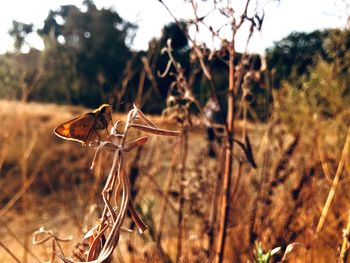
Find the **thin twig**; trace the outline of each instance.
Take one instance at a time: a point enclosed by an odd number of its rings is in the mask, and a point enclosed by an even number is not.
[[[4,248],[4,249],[16,262],[21,263],[21,261],[7,248],[0,240],[0,246]]]
[[[185,231],[184,209],[185,203],[185,198],[184,194],[185,190],[185,185],[186,175],[185,177],[186,170],[186,166],[188,154],[188,132],[187,128],[183,124],[182,128],[181,145],[183,145],[183,153],[181,162],[180,175],[180,181],[179,202],[178,224],[177,252],[176,261],[176,262],[180,262],[182,254],[183,235]]]

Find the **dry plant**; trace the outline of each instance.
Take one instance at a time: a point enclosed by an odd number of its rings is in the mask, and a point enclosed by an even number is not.
[[[221,182],[216,185],[222,185],[222,189],[215,192],[221,195],[213,198],[218,201],[213,205],[220,210],[219,222],[216,235],[216,245],[209,250],[215,252],[209,257],[216,262],[222,262],[224,257],[225,245],[227,231],[229,219],[230,207],[229,201],[232,194],[231,185],[231,179],[233,176],[233,169],[234,143],[236,143],[243,149],[248,161],[250,161],[253,167],[256,166],[252,153],[250,143],[245,131],[243,133],[245,144],[236,139],[234,130],[238,96],[242,81],[248,79],[245,75],[245,64],[248,58],[247,51],[248,44],[255,30],[260,30],[264,19],[264,13],[259,11],[257,7],[253,11],[250,7],[251,0],[246,1],[242,12],[238,16],[236,6],[230,1],[213,1],[212,5],[212,9],[209,14],[199,15],[199,5],[197,1],[189,1],[193,9],[194,18],[188,21],[188,24],[193,25],[197,33],[204,27],[212,34],[213,43],[218,40],[221,42],[221,52],[227,56],[226,58],[222,57],[228,67],[227,104],[227,118],[224,125],[225,133],[223,144],[225,151],[222,178],[218,177]],[[201,68],[210,85],[211,97],[220,107],[223,111],[223,105],[220,105],[216,92],[216,84],[208,63],[216,52],[213,50],[208,54],[206,46],[191,38],[181,26],[181,24],[164,2],[160,1],[170,13],[180,28],[192,44],[193,51],[193,55],[199,62]],[[179,111],[181,109],[189,121],[188,109],[192,103],[196,105],[199,111],[202,113],[202,108],[192,94],[191,87],[185,79],[183,70],[179,64],[175,62],[171,54],[171,49],[168,43],[167,52],[169,56],[169,61],[166,72],[169,70],[172,64],[176,70],[176,85],[180,94],[181,98],[169,97],[173,101],[181,101],[185,100],[184,105],[175,104]],[[245,51],[239,64],[235,66],[236,50],[236,35],[242,29],[245,24],[249,25],[249,33],[247,39]],[[207,23],[207,18],[213,15],[214,13],[227,21],[217,28],[212,25]],[[229,30],[230,34],[227,40],[221,33],[225,30]],[[246,118],[247,114],[245,103],[242,115]],[[243,102],[249,90],[245,89],[242,98]],[[241,174],[237,174],[236,183],[240,181]],[[181,254],[181,243],[178,247],[178,254]],[[178,243],[182,242],[180,234],[178,238]],[[214,125],[209,122],[210,127]],[[179,261],[179,255],[176,260]]]
[[[88,241],[88,249],[80,248],[79,259],[84,262],[110,262],[113,250],[117,246],[121,231],[131,232],[131,230],[123,228],[122,225],[128,210],[132,218],[141,234],[148,228],[141,218],[136,209],[131,198],[131,188],[130,181],[125,169],[125,162],[126,154],[136,148],[146,143],[149,137],[141,137],[132,141],[128,141],[128,136],[131,129],[139,130],[147,133],[164,136],[178,136],[179,132],[161,129],[159,128],[151,121],[134,105],[134,108],[128,113],[126,123],[123,132],[118,131],[121,121],[118,121],[111,130],[111,134],[104,140],[98,140],[89,145],[95,149],[95,155],[91,167],[92,169],[100,158],[101,151],[109,151],[113,153],[113,161],[110,169],[109,174],[102,192],[102,196],[104,203],[104,208],[101,216],[95,226],[90,229],[85,235],[83,240]],[[69,259],[62,254],[58,252],[58,256],[65,262],[76,262]],[[37,235],[44,231],[38,231]]]
[[[211,13],[219,13],[229,21],[225,27],[231,29],[231,37],[227,40],[220,35],[221,27],[206,25],[206,15],[200,14],[196,1],[187,1],[192,5],[195,19],[186,22],[199,28],[204,27],[211,31],[214,38],[222,41],[221,50],[208,52],[207,48],[188,36],[192,44],[191,59],[197,68],[187,73],[173,56],[170,40],[164,50],[170,59],[164,74],[170,74],[175,78],[169,90],[167,113],[181,124],[180,133],[160,129],[135,107],[129,113],[124,130],[120,132],[120,121],[116,124],[107,138],[91,145],[96,151],[93,165],[97,166],[96,173],[100,174],[104,164],[101,155],[107,153],[113,156],[108,178],[102,194],[104,209],[95,226],[86,233],[82,245],[78,248],[80,260],[85,262],[110,261],[113,252],[117,247],[122,231],[130,232],[122,224],[129,210],[139,230],[143,232],[148,224],[150,239],[156,243],[149,258],[145,253],[144,260],[152,263],[158,260],[167,261],[209,262],[218,261],[244,262],[260,258],[270,258],[270,251],[277,252],[275,260],[286,261],[320,262],[331,261],[337,257],[343,263],[348,259],[349,237],[349,178],[343,175],[350,172],[350,165],[348,161],[349,139],[343,140],[343,132],[333,127],[313,128],[323,123],[316,121],[305,130],[295,132],[287,129],[279,117],[279,105],[284,102],[274,98],[275,108],[268,124],[252,124],[247,121],[249,106],[245,98],[249,95],[249,81],[255,78],[254,72],[246,69],[248,57],[245,53],[237,63],[237,53],[235,49],[235,36],[239,30],[244,30],[243,21],[248,22],[252,32],[262,26],[263,15],[250,8],[248,0],[242,14],[233,9],[231,1],[213,1],[214,7]],[[227,64],[228,88],[228,110],[230,114],[224,126],[224,133],[219,135],[223,142],[216,160],[208,159],[203,150],[203,129],[199,131],[195,121],[199,120],[211,127],[217,126],[207,119],[193,89],[193,80],[200,69],[210,85],[210,97],[216,98],[216,82],[209,66],[214,56]],[[153,144],[153,149],[146,149],[135,165],[139,170],[141,185],[138,196],[159,194],[153,202],[161,208],[153,212],[151,203],[145,210],[141,205],[144,216],[142,221],[134,206],[130,182],[131,172],[126,170],[127,154],[148,141],[144,136],[130,142],[129,131],[133,129],[154,134],[177,136],[176,144],[170,143],[157,147],[158,142]],[[3,216],[17,202],[32,183],[47,158],[43,158],[31,174],[23,159],[20,163],[24,180],[20,189],[0,212]],[[78,186],[71,186],[87,209],[93,206],[102,176],[98,175],[88,187],[89,193],[87,202]],[[4,139],[0,153],[0,171],[7,171],[5,159],[12,137]],[[143,77],[155,78],[149,63],[145,57]],[[151,161],[163,157],[165,151],[173,153],[170,164]],[[0,246],[16,261],[21,262],[5,242],[0,242]],[[64,255],[56,243],[52,255],[58,255],[66,262],[73,262]],[[139,244],[135,241],[136,249],[130,250],[130,260],[136,262],[133,257],[141,254]],[[142,86],[140,81],[137,103],[142,104]],[[70,145],[58,153],[59,158],[71,150]],[[261,250],[253,254],[254,243],[268,250]],[[79,228],[83,227],[76,215],[73,223]],[[67,177],[61,179],[57,176],[46,179],[66,181]],[[166,166],[170,166],[168,174],[162,177]],[[93,217],[92,213],[86,213],[86,221]],[[134,73],[129,68],[128,75],[128,80]],[[151,183],[151,192],[144,183]],[[78,164],[86,168],[87,161]],[[258,148],[254,157],[252,148]],[[44,169],[44,175],[49,176],[49,172]],[[156,249],[160,255],[160,259],[156,257]],[[176,89],[175,95],[171,93],[171,89]],[[246,165],[243,160],[247,160],[251,166]],[[168,210],[173,214],[165,216]],[[338,151],[343,147],[343,155]],[[27,247],[24,237],[23,247]],[[251,144],[248,134],[253,138]],[[76,155],[75,160],[83,155]],[[134,159],[139,158],[136,152]],[[257,169],[252,169],[257,164]]]
[[[174,73],[175,80],[170,87],[168,94],[177,94],[168,96],[167,103],[168,107],[164,110],[163,114],[169,114],[181,124],[181,130],[180,132],[181,136],[179,144],[182,149],[181,153],[179,174],[180,173],[179,183],[180,187],[179,192],[179,200],[178,221],[177,228],[178,226],[176,263],[182,258],[183,252],[183,244],[186,237],[185,224],[186,226],[185,217],[185,196],[186,174],[186,164],[188,159],[189,141],[188,134],[189,128],[192,124],[190,107],[194,104],[201,110],[198,103],[192,93],[191,85],[187,80],[184,74],[184,71],[180,64],[176,62],[176,61],[172,54],[171,42],[170,38],[167,42],[167,47],[162,48],[162,53],[166,52],[169,58],[168,64],[165,71],[160,75],[165,77],[168,73],[171,66],[175,67],[176,73]]]
[[[64,254],[63,250],[60,244],[60,242],[68,242],[72,240],[73,238],[72,236],[65,238],[58,237],[54,232],[50,230],[46,230],[42,226],[39,230],[34,232],[33,234],[33,238],[32,243],[35,245],[41,245],[47,242],[52,241],[51,244],[52,247],[50,260],[49,261],[50,263],[54,262],[57,253]],[[55,250],[57,246],[58,250]]]
[[[322,213],[317,226],[316,232],[319,233],[322,229],[323,226],[331,204],[336,190],[339,183],[340,177],[343,171],[343,168],[346,161],[349,157],[350,143],[350,126],[349,128],[341,157],[338,166],[336,173],[334,177],[332,186],[330,190],[325,204],[323,208]]]
[[[31,201],[29,196],[30,188],[38,178],[41,170],[45,164],[50,151],[44,153],[41,157],[36,159],[34,167],[30,167],[32,162],[35,157],[33,153],[37,149],[39,135],[41,131],[40,129],[32,130],[30,125],[26,125],[14,122],[10,127],[13,128],[5,132],[4,139],[0,145],[1,149],[0,154],[0,167],[6,163],[6,159],[11,152],[13,144],[17,145],[18,154],[20,155],[20,161],[18,165],[20,176],[20,187],[16,190],[18,181],[14,180],[15,183],[6,184],[8,189],[1,191],[5,195],[12,192],[11,196],[1,208],[0,213],[2,228],[5,228],[7,232],[20,246],[23,250],[22,259],[18,262],[28,262],[29,255],[37,260],[38,258],[31,250],[29,244],[29,237],[31,232],[30,227],[30,223],[27,211]],[[19,237],[19,233],[8,225],[11,223],[6,219],[6,214],[15,207],[22,209],[24,224],[22,228],[24,241]],[[2,242],[3,247],[9,255],[17,261],[19,256],[19,252],[13,253],[9,247]],[[0,171],[1,178],[5,178],[8,176],[7,169]],[[18,118],[19,114],[13,113],[10,118]],[[30,117],[26,113],[21,116],[24,120]],[[5,128],[8,127],[6,121],[6,117],[2,116],[4,122]],[[22,135],[21,141],[16,141],[16,136]],[[12,257],[15,253],[16,257]]]

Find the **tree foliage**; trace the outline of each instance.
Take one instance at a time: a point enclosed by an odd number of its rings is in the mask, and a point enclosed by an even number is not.
[[[131,52],[126,43],[131,40],[136,29],[135,25],[122,19],[116,12],[108,9],[104,9],[98,10],[94,4],[90,1],[85,2],[87,10],[84,12],[72,5],[61,6],[59,10],[50,12],[44,23],[43,28],[39,30],[39,33],[45,40],[46,47],[45,54],[46,63],[50,69],[48,79],[57,77],[55,71],[66,74],[68,74],[54,85],[61,85],[67,82],[70,83],[64,95],[65,99],[60,96],[65,103],[82,103],[86,106],[94,107],[106,100],[109,94],[120,85],[123,77],[122,73],[128,60],[131,56]]]
[[[15,49],[17,52],[21,50],[22,47],[25,42],[25,37],[26,39],[27,35],[33,32],[33,24],[28,24],[20,22],[13,20],[12,25],[12,26],[8,32],[14,39],[14,45]]]
[[[85,10],[72,5],[63,5],[58,9],[49,11],[42,28],[36,31],[44,39],[45,49],[41,52],[33,50],[27,54],[20,53],[26,38],[33,30],[33,25],[14,21],[9,33],[13,38],[17,53],[0,56],[0,97],[35,100],[69,104],[80,104],[90,107],[96,107],[102,103],[110,103],[118,110],[127,110],[132,102],[142,99],[141,105],[146,112],[159,113],[164,107],[169,88],[174,81],[175,67],[169,67],[169,74],[164,77],[160,75],[167,67],[169,57],[161,52],[170,38],[174,57],[184,71],[184,77],[191,80],[194,94],[199,98],[200,103],[204,104],[210,96],[211,85],[200,69],[199,63],[191,57],[192,51],[187,36],[187,23],[179,21],[164,26],[161,37],[152,39],[147,51],[134,51],[129,48],[138,27],[122,18],[114,11],[109,9],[98,9],[91,0],[85,0],[84,4]],[[308,105],[323,105],[324,110],[320,111],[313,109],[325,116],[335,114],[333,109],[327,109],[326,102],[334,97],[329,95],[335,94],[343,100],[347,97],[349,84],[348,77],[350,65],[350,35],[348,30],[332,29],[307,33],[295,32],[278,42],[271,48],[266,51],[267,64],[272,80],[269,87],[283,89],[282,95],[287,88],[291,101],[301,95],[309,98]],[[227,65],[223,62],[227,55],[216,51],[210,60],[205,61],[212,73],[216,91],[221,101],[226,101],[228,76]],[[270,90],[261,81],[250,83],[250,105],[256,112],[259,119],[266,119],[272,102]],[[245,65],[248,70],[254,69],[258,70],[261,66],[260,57],[252,55]],[[338,83],[328,85],[333,87],[334,91],[327,90],[324,84],[332,79]],[[241,54],[236,54],[234,62],[237,66],[242,58]],[[341,105],[340,102],[328,102],[332,105]],[[206,54],[212,51],[203,49],[201,53]],[[299,104],[306,102],[300,99]]]
[[[273,86],[278,88],[283,80],[299,84],[298,81],[302,75],[307,74],[310,67],[313,64],[316,53],[325,58],[324,41],[328,34],[328,31],[315,31],[311,33],[295,32],[278,42],[271,48],[267,50],[267,55],[268,67],[273,73]]]
[[[272,48],[266,50],[266,54],[269,68],[273,74],[273,86],[277,88],[281,86],[282,81],[287,81],[299,87],[300,87],[303,76],[308,75],[314,64],[317,57],[320,57],[326,61],[331,63],[334,62],[336,57],[346,65],[345,61],[349,61],[345,54],[350,45],[349,31],[338,29],[328,29],[321,31],[317,30],[311,33],[297,32],[292,33],[280,41],[276,42]]]
[[[350,47],[350,35],[348,30],[330,30],[323,42],[323,47],[324,53],[317,54],[313,60],[314,64],[308,67],[308,73],[301,76],[298,88],[295,84],[288,81],[282,82],[282,90],[279,92],[281,112],[282,117],[292,129],[300,129],[309,127],[314,118],[325,120],[335,119],[341,116],[345,117],[344,121],[350,124],[350,69],[349,65]]]

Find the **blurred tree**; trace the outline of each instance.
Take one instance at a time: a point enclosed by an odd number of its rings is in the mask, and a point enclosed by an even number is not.
[[[350,66],[350,29],[345,30],[335,29],[334,30],[330,30],[328,35],[324,42],[324,47],[326,55],[326,59],[328,62],[332,62],[336,63],[338,68],[338,72],[348,74]]]
[[[266,55],[268,67],[272,73],[273,79],[273,87],[278,88],[281,86],[281,82],[284,80],[294,83],[297,87],[301,85],[299,77],[308,72],[309,67],[313,64],[316,53],[326,58],[326,56],[323,44],[324,40],[330,32],[326,30],[324,31],[315,31],[310,33],[296,32],[291,33],[290,35],[280,41],[276,42],[272,48],[266,50]]]
[[[92,1],[83,1],[87,11],[82,11],[75,6],[71,5],[62,6],[58,11],[51,11],[46,19],[43,28],[37,32],[45,39],[46,50],[53,48],[54,51],[50,53],[51,61],[58,61],[65,57],[69,63],[74,63],[68,67],[74,66],[74,71],[79,81],[74,86],[78,90],[72,102],[81,103],[86,106],[95,107],[103,102],[113,103],[113,90],[119,87],[122,81],[123,75],[122,73],[128,60],[131,56],[131,52],[126,43],[131,43],[136,29],[135,25],[122,19],[115,11],[107,9],[98,10]],[[58,62],[55,68],[55,63],[51,63],[52,69],[59,73],[62,69],[62,63]],[[53,57],[56,53],[57,57]]]
[[[5,99],[17,99],[20,97],[19,78],[19,73],[14,64],[12,58],[11,60],[11,55],[7,54],[0,56],[0,98]]]
[[[328,29],[321,31],[316,31],[309,33],[294,32],[280,41],[275,43],[274,47],[266,50],[267,65],[272,74],[273,82],[273,87],[277,88],[281,87],[282,82],[285,81],[292,83],[296,87],[300,88],[305,77],[308,76],[315,63],[317,57],[320,57],[326,61],[331,63],[336,61],[343,64],[343,70],[349,65],[349,57],[346,57],[346,52],[350,47],[350,35],[348,30],[334,29]]]
[[[29,53],[11,53],[5,54],[0,56],[0,97],[7,99],[16,99],[24,101],[27,101],[31,95],[36,93],[40,84],[41,77],[40,62],[40,51],[35,49],[30,49]]]
[[[12,23],[12,27],[8,32],[14,39],[15,40],[14,45],[16,51],[19,52],[25,42],[25,37],[26,39],[27,35],[33,32],[33,24],[28,24],[20,22],[13,20]]]
[[[46,19],[44,21],[44,25],[42,29],[38,29],[37,32],[40,36],[44,38],[45,44],[45,46],[49,45],[50,43],[50,41],[52,41],[56,40],[57,37],[61,35],[62,30],[63,26],[57,23],[59,22],[56,21],[57,17],[57,12],[50,10],[48,15]],[[47,36],[51,36],[51,39],[46,37]],[[51,40],[49,41],[45,41],[46,40]]]
[[[68,48],[60,45],[53,45],[49,48],[47,48],[41,53],[40,64],[43,73],[42,76],[41,85],[37,88],[36,92],[32,93],[29,99],[36,101],[46,101],[64,104],[84,104],[80,101],[79,90],[80,86],[76,71],[75,60],[76,62],[75,53]]]
[[[323,42],[324,55],[317,55],[314,59],[314,65],[308,66],[308,74],[300,76],[300,87],[296,87],[294,83],[288,82],[282,82],[281,87],[281,91],[277,93],[277,97],[280,97],[280,115],[292,129],[308,129],[313,121],[313,116],[323,120],[332,120],[337,119],[340,115],[342,123],[350,124],[350,32],[347,30],[329,30]]]

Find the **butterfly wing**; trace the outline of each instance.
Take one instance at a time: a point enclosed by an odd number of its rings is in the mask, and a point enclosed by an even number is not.
[[[95,114],[91,113],[90,113],[80,116],[62,124],[57,127],[56,127],[54,131],[56,135],[64,139],[69,140],[77,141],[82,143],[86,143],[89,141],[93,140],[96,135],[97,137],[97,134],[95,130],[94,132],[95,121],[96,123],[96,118]]]

